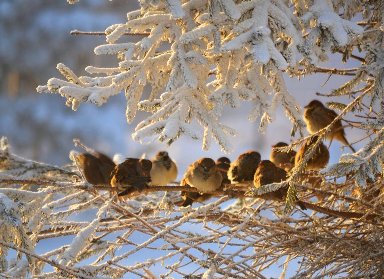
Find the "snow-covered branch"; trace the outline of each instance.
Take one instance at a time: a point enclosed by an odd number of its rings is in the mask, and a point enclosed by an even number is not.
[[[158,135],[159,140],[171,143],[184,134],[196,139],[202,139],[195,134],[194,119],[204,130],[203,147],[208,149],[212,137],[226,153],[231,150],[230,136],[236,134],[233,130],[220,123],[223,106],[228,105],[238,109],[241,100],[255,102],[255,107],[249,118],[253,120],[260,118],[260,127],[262,131],[273,120],[276,108],[281,104],[292,122],[294,130],[304,128],[300,116],[300,109],[294,97],[287,91],[283,77],[283,72],[302,74],[297,70],[300,65],[310,64],[309,69],[321,61],[332,48],[345,48],[358,41],[358,36],[362,34],[363,28],[338,14],[336,9],[353,9],[349,6],[333,5],[330,1],[318,0],[305,4],[295,3],[294,10],[283,1],[254,0],[237,2],[232,0],[189,0],[155,1],[140,1],[141,9],[127,14],[128,22],[111,25],[105,31],[107,44],[95,47],[95,55],[116,55],[119,61],[115,67],[107,68],[88,66],[87,70],[92,76],[78,76],[62,63],[56,66],[65,79],[52,78],[43,86],[36,88],[39,93],[56,93],[66,98],[66,104],[76,110],[81,103],[90,102],[99,106],[107,102],[110,97],[124,91],[127,101],[126,117],[128,122],[132,121],[138,109],[144,109],[154,114],[139,124],[133,137],[138,141]],[[135,43],[125,41],[124,33],[144,33],[149,31],[148,36]],[[147,87],[150,91],[148,99],[143,99],[143,91]],[[358,12],[354,9],[349,16]],[[302,16],[297,17],[294,12]]]

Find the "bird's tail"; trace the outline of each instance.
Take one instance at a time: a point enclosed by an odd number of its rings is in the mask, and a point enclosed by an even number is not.
[[[182,190],[181,195],[182,200],[180,201],[176,201],[175,204],[176,205],[180,207],[186,207],[193,204],[194,200],[190,197],[189,196],[190,193],[183,191]]]
[[[350,148],[353,152],[354,154],[356,151],[351,145],[348,141],[343,133],[339,133],[341,134],[338,134],[336,138],[342,143]]]
[[[123,191],[118,193],[118,197],[125,196],[130,194],[134,192],[135,192],[136,189],[132,187],[129,187],[123,190]]]
[[[176,205],[180,207],[186,207],[193,204],[194,201],[191,199],[187,197],[184,199],[183,199],[180,201],[175,202],[175,206]]]
[[[295,203],[302,209],[300,210],[307,210],[307,208],[303,202],[299,200]]]

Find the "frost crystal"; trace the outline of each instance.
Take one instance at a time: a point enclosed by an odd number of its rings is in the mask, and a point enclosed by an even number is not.
[[[238,109],[241,100],[254,102],[254,107],[248,119],[255,120],[260,117],[260,130],[264,131],[268,123],[273,121],[277,106],[282,105],[293,124],[293,129],[302,131],[304,125],[300,118],[300,109],[292,95],[287,91],[281,71],[293,72],[304,61],[315,65],[331,47],[345,47],[363,31],[361,27],[339,15],[329,1],[317,0],[307,5],[294,4],[298,13],[303,16],[299,20],[284,1],[278,1],[188,0],[146,1],[142,0],[140,10],[127,13],[128,22],[112,25],[106,29],[106,44],[95,47],[96,55],[116,55],[119,60],[118,66],[112,68],[86,67],[87,72],[94,76],[78,76],[62,63],[56,66],[65,79],[51,78],[46,85],[37,87],[38,92],[51,92],[59,94],[67,99],[66,104],[76,110],[82,102],[90,102],[100,106],[112,96],[124,92],[127,100],[126,118],[130,123],[136,115],[138,109],[147,111],[153,114],[138,125],[133,138],[139,141],[157,136],[159,140],[171,143],[184,134],[198,140],[203,133],[203,148],[208,149],[212,138],[227,152],[231,150],[230,137],[236,132],[219,122],[225,105]],[[149,33],[146,37],[135,43],[124,41],[124,33]],[[152,90],[147,98],[143,100],[143,91],[146,87]],[[202,129],[196,132],[195,119]]]

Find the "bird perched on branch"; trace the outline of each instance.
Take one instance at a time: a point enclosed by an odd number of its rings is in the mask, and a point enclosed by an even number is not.
[[[229,179],[233,183],[247,181],[252,181],[256,170],[259,163],[260,163],[261,157],[259,153],[255,151],[249,151],[242,154],[233,162],[231,164],[227,174]]]
[[[230,184],[230,179],[229,181],[227,173],[230,167],[231,162],[229,158],[225,157],[221,157],[216,160],[216,165],[222,176],[223,180],[222,179],[222,184]]]
[[[314,134],[320,130],[328,126],[338,115],[335,111],[328,108],[323,105],[320,101],[316,100],[312,100],[305,108],[304,113],[304,120],[306,123],[308,132],[311,134]],[[345,132],[340,119],[331,127],[331,129],[327,132],[326,137],[331,140],[335,139],[339,141],[343,144],[347,146],[354,152],[356,152],[354,148],[350,144],[347,140],[345,136]]]
[[[156,155],[151,161],[152,161],[152,168],[150,172],[151,180],[151,185],[155,185],[159,186],[166,185],[171,182],[175,181],[178,173],[177,167],[174,161],[169,157],[168,152],[164,151],[159,151]]]
[[[182,186],[188,185],[198,189],[200,193],[188,192],[183,191],[181,194],[183,201],[176,204],[182,206],[186,206],[190,205],[195,201],[204,201],[212,196],[208,194],[217,190],[221,188],[222,182],[222,176],[220,171],[217,167],[215,162],[210,158],[201,158],[189,166],[183,177],[181,184]]]
[[[270,161],[274,163],[277,167],[281,168],[287,171],[293,168],[294,165],[296,152],[294,150],[284,151],[283,151],[279,148],[283,147],[287,147],[289,145],[286,143],[282,142],[278,142],[278,143],[272,146],[272,149],[270,155]]]
[[[209,193],[215,191],[221,187],[222,180],[222,176],[215,163],[211,158],[201,158],[189,166],[184,176],[183,180],[185,180],[187,184],[198,189],[202,193]]]
[[[123,162],[115,167],[112,173],[111,186],[117,190],[119,196],[127,195],[135,191],[139,191],[140,192],[146,188],[147,188],[149,182],[151,182],[150,173],[152,166],[152,162],[146,159],[128,158]]]
[[[111,177],[111,174],[116,164],[106,155],[102,153],[94,151],[92,153],[79,153],[72,151],[69,157],[76,162],[78,166],[81,170],[86,180],[90,183],[94,185],[109,185]]]
[[[311,157],[307,162],[305,168],[307,170],[318,170],[324,168],[328,163],[330,156],[329,152],[326,146],[321,142],[316,148],[316,149]],[[295,157],[295,166],[296,166],[301,163],[302,159],[304,158],[305,154],[318,139],[318,136],[314,136],[310,138],[301,146]]]
[[[275,165],[275,164],[268,160],[264,160],[262,161],[261,161],[254,175],[254,186],[257,188],[261,187],[261,186],[286,180],[287,176],[287,174],[285,170],[276,166]],[[266,195],[270,194],[272,197],[276,197],[279,201],[286,197],[285,196],[286,193],[280,188],[278,191],[274,192],[267,193]]]
[[[255,187],[259,188],[265,185],[273,183],[278,183],[287,180],[287,172],[283,169],[275,166],[275,164],[268,160],[264,160],[260,162],[260,163],[255,173],[253,182]],[[267,200],[285,201],[288,189],[288,184],[287,186],[282,187],[275,191],[266,193],[261,195],[261,197]],[[297,203],[303,210],[307,208],[299,201]]]

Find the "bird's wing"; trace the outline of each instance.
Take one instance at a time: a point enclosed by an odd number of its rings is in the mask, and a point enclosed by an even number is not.
[[[95,157],[102,161],[102,162],[111,166],[115,166],[115,164],[111,158],[104,154],[99,152],[95,152],[94,157]]]
[[[105,181],[100,168],[101,164],[100,160],[92,155],[88,153],[78,154],[77,158],[81,168],[82,168],[84,176],[89,183],[94,184],[92,185],[104,184],[104,180]]]
[[[326,114],[331,118],[332,116],[332,119],[336,118],[338,115],[334,110],[330,109],[327,108],[326,110]]]

